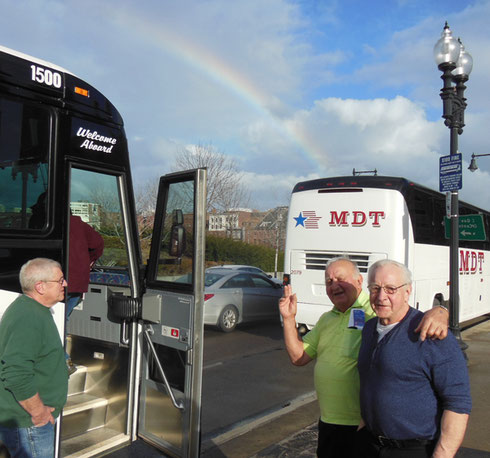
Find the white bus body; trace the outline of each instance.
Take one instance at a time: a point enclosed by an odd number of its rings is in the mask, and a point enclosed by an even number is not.
[[[432,307],[435,302],[447,305],[449,297],[449,240],[444,237],[445,196],[401,178],[387,177],[337,177],[298,183],[293,191],[289,208],[285,254],[285,271],[298,298],[297,323],[311,329],[323,313],[331,309],[332,305],[326,294],[324,275],[325,264],[331,258],[346,256],[357,262],[364,279],[364,289],[367,285],[367,271],[370,265],[379,259],[390,258],[406,264],[413,274],[413,292],[411,298],[411,305],[423,311]],[[490,272],[484,261],[490,257],[488,242],[460,242],[460,322],[490,312]],[[477,208],[461,203],[460,214],[483,214],[486,229],[488,224],[488,214]]]

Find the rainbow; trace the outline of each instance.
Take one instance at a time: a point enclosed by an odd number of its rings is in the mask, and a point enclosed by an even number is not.
[[[131,16],[126,12],[119,11],[118,19],[131,26],[132,30],[137,29],[140,37],[149,39],[152,45],[161,48],[166,52],[189,65],[238,96],[250,106],[273,122],[279,134],[286,134],[295,144],[306,159],[316,165],[314,158],[325,155],[314,140],[291,119],[283,119],[274,114],[268,107],[278,105],[278,100],[265,93],[226,62],[195,42],[186,39],[183,35],[179,35],[147,18],[142,18],[136,14]]]

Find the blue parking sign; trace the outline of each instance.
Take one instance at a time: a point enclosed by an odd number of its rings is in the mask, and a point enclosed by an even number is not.
[[[439,176],[440,180],[439,187],[439,191],[444,192],[457,191],[462,188],[462,157],[461,153],[440,157],[440,165]]]

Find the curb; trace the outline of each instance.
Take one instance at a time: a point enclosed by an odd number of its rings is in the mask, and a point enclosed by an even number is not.
[[[223,457],[248,458],[257,455],[261,452],[269,449],[290,438],[301,430],[317,423],[319,416],[319,408],[315,393],[311,392],[295,399],[284,407],[241,424],[226,432],[203,442],[201,450],[201,458],[208,458]]]

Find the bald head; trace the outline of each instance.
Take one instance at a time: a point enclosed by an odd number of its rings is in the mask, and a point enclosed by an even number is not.
[[[325,274],[325,279],[327,295],[334,305],[339,311],[344,312],[350,308],[354,304],[362,290],[362,277],[356,264],[348,258],[336,258],[327,263]]]

